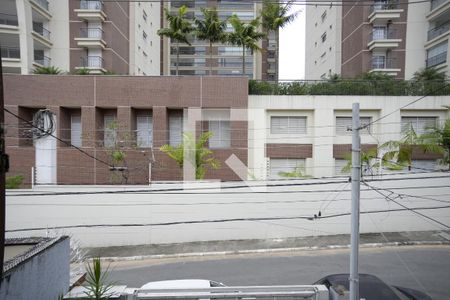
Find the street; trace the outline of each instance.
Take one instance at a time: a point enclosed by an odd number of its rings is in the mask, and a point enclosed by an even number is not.
[[[327,250],[258,254],[182,258],[174,259],[161,259],[121,262],[111,264],[112,270],[109,278],[117,284],[125,284],[131,287],[140,287],[145,283],[151,281],[174,279],[198,278],[215,280],[228,285],[271,285],[310,284],[328,274],[349,272],[349,249],[343,250]],[[364,248],[360,250],[360,273],[370,273],[376,275],[389,284],[413,288],[427,292],[434,299],[450,299],[450,285],[447,280],[450,276],[450,246],[402,246],[402,247]]]

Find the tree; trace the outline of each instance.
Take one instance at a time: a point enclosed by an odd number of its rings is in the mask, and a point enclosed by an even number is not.
[[[209,61],[210,68],[209,75],[212,75],[212,44],[219,42],[225,42],[227,38],[225,31],[227,26],[226,21],[220,21],[216,8],[209,9],[202,7],[201,10],[204,17],[204,20],[196,18],[194,20],[196,26],[195,33],[198,39],[209,41],[209,45],[210,63]]]
[[[425,133],[419,136],[419,139],[423,148],[425,152],[428,152],[442,154],[441,164],[448,166],[448,170],[450,170],[450,119],[447,119],[442,126],[436,126],[429,128],[428,132]]]
[[[168,22],[169,27],[160,29],[156,32],[160,36],[164,36],[172,40],[176,41],[176,75],[178,75],[179,65],[179,44],[182,43],[188,44],[190,46],[191,44],[188,40],[188,36],[193,30],[191,23],[185,18],[188,8],[184,5],[179,8],[177,15],[171,15],[169,10],[165,8],[165,16]]]
[[[257,31],[260,24],[259,18],[254,19],[250,23],[246,23],[240,20],[238,16],[234,14],[230,17],[229,21],[232,26],[234,30],[228,36],[228,40],[231,44],[241,46],[243,55],[242,60],[242,74],[246,76],[245,69],[245,50],[248,49],[252,51],[260,50],[260,47],[258,45],[258,41],[266,35],[264,33]]]
[[[413,76],[413,84],[419,89],[415,92],[418,94],[425,95],[445,95],[449,89],[446,81],[447,79],[445,73],[439,71],[434,68],[425,68],[415,72]]]
[[[33,70],[33,74],[43,74],[54,75],[58,75],[62,73],[62,72],[63,71],[58,68],[53,66],[47,67],[42,67],[38,66]]]
[[[220,162],[212,156],[214,152],[205,146],[208,141],[213,134],[212,132],[206,132],[202,133],[198,140],[194,144],[194,140],[192,134],[188,133],[183,133],[183,142],[179,145],[175,147],[167,144],[160,147],[160,150],[165,153],[171,158],[178,164],[181,169],[184,165],[184,152],[186,146],[188,149],[192,149],[196,152],[192,162],[191,163],[196,166],[196,179],[203,179],[205,175],[207,167],[210,167],[217,170],[220,166]]]
[[[274,2],[269,0],[263,0],[263,8],[261,12],[262,22],[262,26],[269,38],[272,31],[275,35],[276,44],[275,53],[275,61],[276,65],[277,75],[276,81],[278,81],[278,72],[279,50],[279,29],[284,27],[294,21],[298,14],[297,12],[290,14],[289,13],[294,4],[294,0],[287,1],[284,5],[278,2]]]

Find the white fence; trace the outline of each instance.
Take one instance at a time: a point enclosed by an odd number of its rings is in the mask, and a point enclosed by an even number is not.
[[[220,189],[213,183],[207,183],[185,189],[176,184],[154,184],[150,187],[60,186],[36,188],[32,190],[16,190],[7,192],[6,223],[7,237],[40,236],[48,234],[69,234],[85,247],[172,243],[200,241],[280,238],[342,234],[348,234],[350,230],[350,184],[347,177],[341,178],[254,182],[252,187],[245,186],[245,182],[223,183]],[[382,232],[438,230],[450,225],[450,173],[423,173],[391,175],[378,178],[365,178],[377,191],[361,185],[361,232]]]

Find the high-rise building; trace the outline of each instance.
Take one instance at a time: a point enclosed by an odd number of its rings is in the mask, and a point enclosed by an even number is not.
[[[416,2],[380,1],[376,0],[372,5],[365,5],[359,2],[352,2],[352,5],[334,6],[335,7],[307,6],[306,35],[306,40],[309,44],[306,49],[306,77],[310,79],[318,79],[329,73],[339,73],[345,78],[350,78],[366,72],[383,72],[399,79],[411,79],[415,72],[426,67],[433,67],[442,72],[450,75],[448,43],[450,30],[450,0],[433,0],[429,2]],[[327,18],[329,14],[343,17]],[[324,50],[329,47],[329,53]],[[340,49],[336,46],[340,42]],[[330,35],[334,38],[329,41]]]
[[[108,72],[119,74],[144,75],[159,75],[159,38],[156,33],[159,27],[160,4],[156,2],[146,3],[116,1],[82,0],[2,0],[0,4],[0,35],[1,53],[4,72],[27,74],[31,73],[36,66],[54,66],[66,72],[75,72],[82,69],[88,69],[92,75]]]
[[[191,45],[183,44],[180,45],[179,62],[179,75],[208,75],[210,67],[212,65],[212,75],[242,75],[242,62],[243,52],[242,47],[228,44],[216,43],[209,50],[209,42],[192,38]],[[187,18],[191,20],[195,18],[202,18],[201,8],[206,7],[210,8],[214,7],[217,9],[219,17],[223,20],[230,17],[234,14],[244,21],[250,21],[257,17],[262,7],[262,3],[256,3],[251,1],[201,0],[191,1],[174,1],[167,3],[167,7],[172,13],[176,14],[180,6],[185,5],[188,9]],[[277,77],[277,69],[275,63],[275,51],[277,42],[275,36],[270,36],[260,43],[262,51],[255,51],[245,50],[245,74],[252,78],[256,79],[275,80]],[[162,38],[162,68],[161,73],[165,75],[176,74],[176,46],[167,38]],[[226,31],[232,31],[232,27],[229,23]],[[163,20],[162,28],[167,26],[167,22]],[[212,60],[210,60],[210,51],[212,51]]]

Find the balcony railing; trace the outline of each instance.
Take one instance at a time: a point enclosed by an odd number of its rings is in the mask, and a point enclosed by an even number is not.
[[[396,67],[396,60],[393,58],[387,58],[383,56],[378,56],[380,57],[374,57],[373,56],[371,65],[372,69],[395,69]]]
[[[49,2],[46,0],[33,0],[37,3],[43,8],[47,10],[49,10]]]
[[[396,39],[397,37],[397,29],[393,28],[386,28],[388,29],[378,30],[374,29],[370,34],[370,41],[383,40],[392,39]]]
[[[437,55],[430,57],[427,59],[426,60],[426,67],[432,67],[438,65],[442,63],[445,63],[447,58],[447,52],[444,52]]]
[[[18,26],[18,19],[17,15],[8,14],[0,13],[0,25]]]
[[[431,0],[431,10],[430,8],[431,12],[433,10],[439,6],[447,1],[448,0]]]
[[[89,10],[98,10],[102,11],[103,9],[103,1],[87,0],[83,0],[81,1],[80,2],[80,9]]]
[[[33,23],[33,31],[39,34],[49,40],[50,40],[50,35],[51,33],[48,29],[44,28],[42,24],[38,23]]]
[[[378,1],[371,5],[370,13],[374,12],[375,11],[379,11],[397,9],[398,7],[398,2],[396,1]]]
[[[1,57],[3,58],[7,58],[20,59],[20,48],[16,47],[3,47],[0,49],[1,51]]]
[[[34,62],[45,67],[50,67],[51,65],[51,58],[40,54],[35,54],[34,57]]]
[[[429,41],[449,31],[450,29],[450,21],[449,21],[445,23],[428,31],[428,41]]]
[[[80,59],[80,63],[81,67],[86,68],[91,68],[102,69],[104,65],[104,61],[102,57],[98,56],[89,56],[85,57],[81,57]]]
[[[103,30],[100,28],[80,28],[80,37],[85,38],[91,38],[102,39],[103,35]]]

